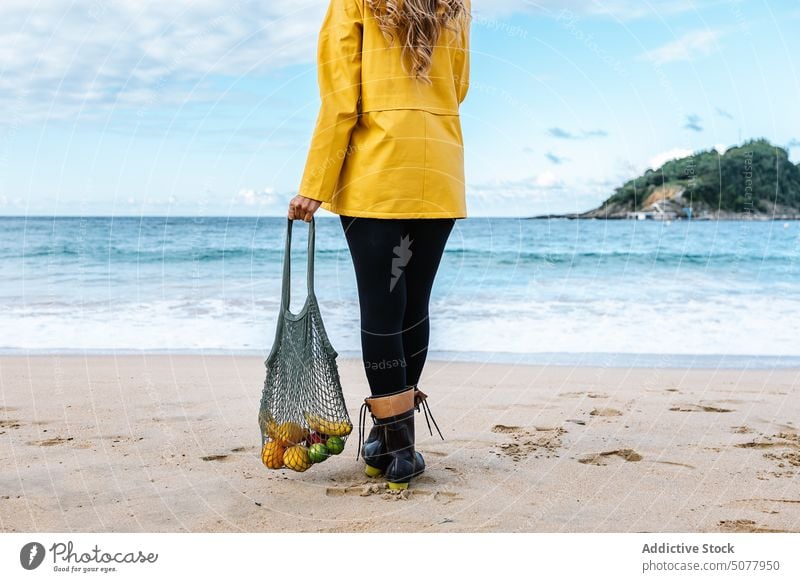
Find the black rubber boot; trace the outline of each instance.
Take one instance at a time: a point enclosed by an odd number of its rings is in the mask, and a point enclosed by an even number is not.
[[[385,471],[392,459],[391,455],[386,453],[384,430],[377,422],[372,428],[366,441],[361,448],[362,455],[366,464],[365,473],[371,477],[378,477]]]
[[[361,453],[366,463],[365,473],[371,477],[378,477],[386,471],[393,458],[386,450],[386,428],[373,416],[375,423],[370,432],[367,439],[361,447]],[[407,389],[414,388],[414,408],[419,412],[421,404],[430,431],[432,436],[429,418],[433,419],[426,402],[427,395],[419,390],[417,386],[407,386]],[[365,403],[362,407],[362,411],[369,406],[371,399],[365,399]],[[443,438],[434,419],[434,424],[442,439]]]
[[[385,430],[384,434],[387,454],[391,455],[392,459],[385,471],[385,476],[390,489],[406,489],[412,478],[422,473],[425,468],[425,463],[422,455],[415,448],[415,425],[414,408],[406,412],[386,420],[383,426]]]
[[[415,405],[415,393],[412,387],[404,387],[400,392],[379,396],[366,397],[359,416],[359,452],[363,451],[367,463],[365,471],[368,476],[378,476],[388,469],[393,460],[393,457],[387,446],[389,439],[388,433],[389,425],[395,422],[399,416],[410,412],[413,419],[413,412]],[[368,443],[362,443],[367,410],[371,416],[375,425],[370,433],[372,440]]]
[[[366,463],[365,473],[371,477],[378,477],[386,470],[392,459],[391,455],[386,453],[385,438],[385,430],[376,421],[361,449],[361,453]],[[414,385],[415,393],[415,403],[418,391]],[[406,389],[412,388],[412,386],[406,386]]]

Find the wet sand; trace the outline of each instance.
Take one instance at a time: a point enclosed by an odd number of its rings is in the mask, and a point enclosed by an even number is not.
[[[430,435],[422,415],[417,414],[417,442],[428,468],[403,494],[387,492],[382,481],[364,476],[354,433],[342,454],[301,473],[268,470],[261,463],[257,415],[264,374],[263,358],[236,356],[0,356],[0,531],[12,532],[800,532],[800,369],[746,370],[617,368],[429,362],[420,384],[445,439]],[[360,361],[338,360],[352,421],[368,391]]]

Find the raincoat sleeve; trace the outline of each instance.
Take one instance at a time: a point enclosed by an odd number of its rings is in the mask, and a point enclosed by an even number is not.
[[[470,76],[470,35],[471,13],[471,1],[467,0],[465,6],[469,14],[469,20],[466,20],[461,29],[461,48],[456,50],[454,61],[454,80],[456,84],[456,92],[459,104],[463,102],[469,90]]]
[[[318,80],[321,104],[298,193],[302,196],[323,202],[329,202],[333,196],[345,156],[349,148],[350,136],[358,118],[360,107],[363,16],[361,12],[361,3],[355,0],[331,0],[319,33],[317,50]]]

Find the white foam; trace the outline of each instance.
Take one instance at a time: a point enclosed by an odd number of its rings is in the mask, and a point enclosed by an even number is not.
[[[800,318],[786,315],[800,313],[800,298],[729,295],[705,300],[634,302],[608,298],[591,302],[529,301],[523,299],[489,302],[483,300],[452,302],[453,296],[432,303],[430,350],[438,351],[481,351],[523,353],[543,352],[708,354],[800,356]],[[4,329],[1,348],[39,350],[75,349],[96,350],[268,350],[273,341],[278,303],[275,298],[255,300],[241,297],[229,299],[209,298],[196,300],[178,299],[110,304],[52,305],[45,309],[27,306],[0,311],[0,329]],[[336,350],[360,351],[360,322],[357,302],[345,300],[320,302],[326,328]]]

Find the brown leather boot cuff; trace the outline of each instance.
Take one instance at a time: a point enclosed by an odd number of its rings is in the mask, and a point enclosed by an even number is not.
[[[365,400],[372,415],[378,419],[384,419],[404,413],[415,408],[415,393],[413,389],[409,389],[399,393],[387,396],[375,397],[368,397]]]

